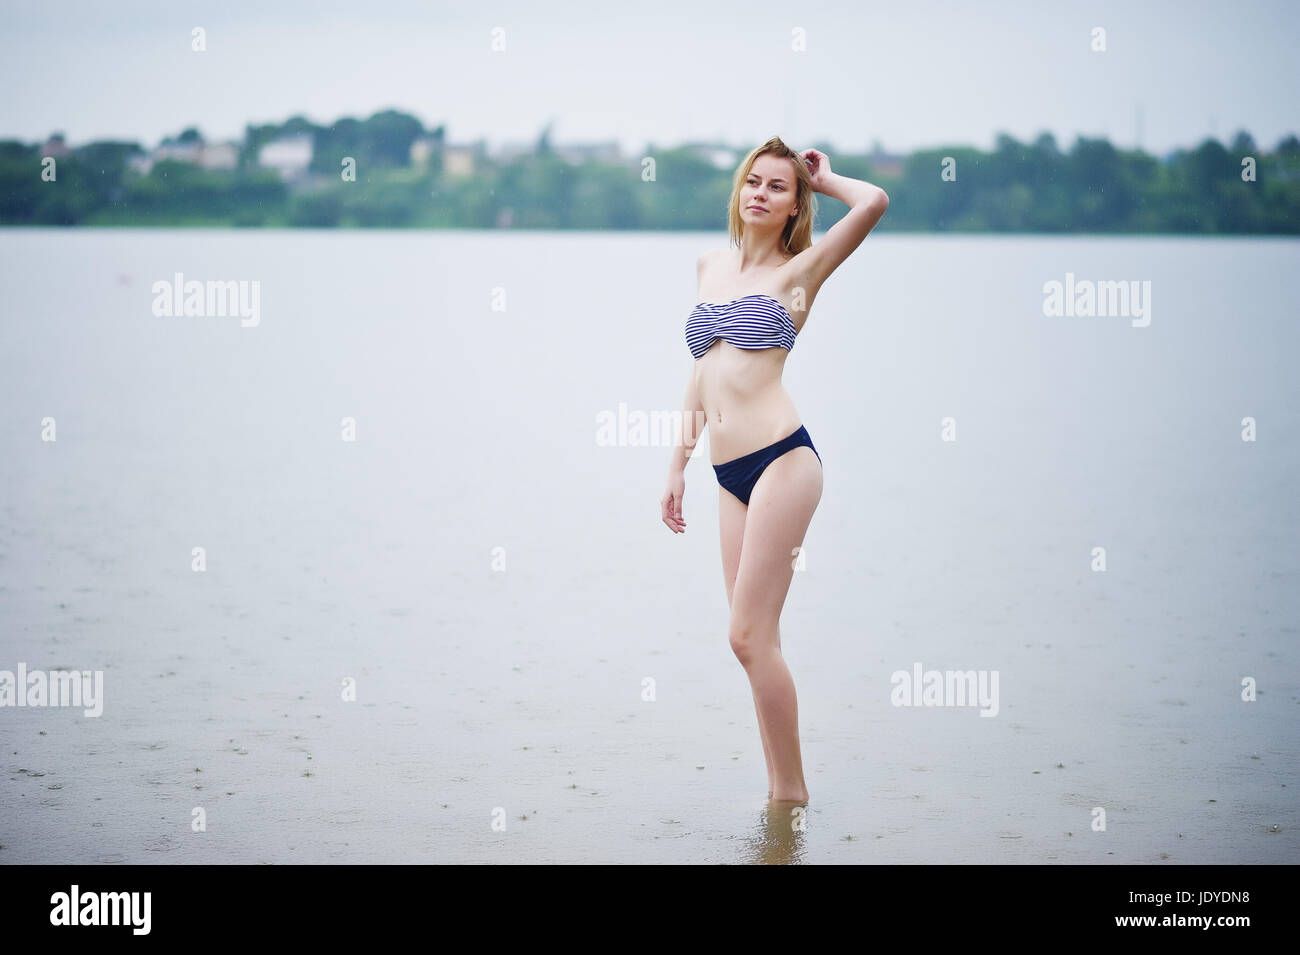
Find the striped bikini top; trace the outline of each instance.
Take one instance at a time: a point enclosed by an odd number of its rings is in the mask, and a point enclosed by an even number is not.
[[[688,347],[698,361],[720,337],[738,348],[754,350],[781,347],[791,351],[796,337],[795,324],[788,310],[776,298],[760,293],[756,293],[723,304],[699,303],[691,313],[686,323],[685,334]]]

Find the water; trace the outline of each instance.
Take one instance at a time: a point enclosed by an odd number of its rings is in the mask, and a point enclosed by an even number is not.
[[[675,410],[691,366],[682,327],[696,299],[694,259],[724,235],[0,230],[4,309],[0,340],[0,668],[103,670],[104,715],[63,708],[0,708],[6,798],[0,801],[0,862],[1291,862],[1296,861],[1300,426],[1295,378],[1296,241],[873,235],[824,287],[787,365],[785,383],[824,461],[825,489],[782,619],[782,645],[796,681],[810,808],[804,833],[763,816],[766,776],[748,682],[729,649],[713,475],[706,445],[687,468],[686,535],[673,535],[658,519],[668,447],[597,444],[598,416]],[[927,668],[998,671],[1001,703],[995,719],[968,708],[891,706],[891,673]],[[1151,319],[1044,316],[1043,283],[1075,279],[1151,281]],[[180,272],[188,279],[259,282],[260,318],[154,316],[152,284]],[[1245,416],[1257,420],[1258,441],[1240,440]],[[1244,677],[1258,680],[1258,700],[1241,701]],[[1091,831],[1095,806],[1106,809],[1107,831]],[[54,418],[57,441],[41,441],[43,418]],[[1105,548],[1106,572],[1090,570],[1095,547]]]

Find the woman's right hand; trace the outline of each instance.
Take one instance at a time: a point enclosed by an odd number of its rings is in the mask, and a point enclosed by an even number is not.
[[[684,474],[679,471],[673,471],[668,476],[667,485],[661,500],[662,521],[675,533],[684,533],[687,524],[682,517],[682,501],[684,493]]]

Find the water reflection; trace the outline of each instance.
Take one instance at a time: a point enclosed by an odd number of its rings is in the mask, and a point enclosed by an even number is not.
[[[744,856],[751,864],[804,864],[807,844],[808,808],[806,804],[795,801],[777,800],[768,800],[760,812],[757,826],[747,839],[747,847]]]

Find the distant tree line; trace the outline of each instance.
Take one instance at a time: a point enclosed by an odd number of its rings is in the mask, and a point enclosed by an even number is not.
[[[91,142],[55,158],[55,181],[43,180],[43,145],[0,140],[0,225],[487,228],[621,230],[723,229],[732,169],[719,169],[694,148],[647,148],[655,163],[653,180],[643,179],[643,157],[570,163],[543,133],[531,151],[500,162],[478,149],[466,174],[446,168],[444,128],[425,130],[416,117],[387,110],[364,120],[345,118],[323,127],[297,116],[284,123],[247,127],[233,168],[209,168],[176,159],[161,159],[144,173],[135,164],[149,154],[137,142]],[[1300,141],[1291,134],[1266,153],[1243,131],[1227,146],[1212,138],[1159,159],[1139,150],[1120,150],[1104,139],[1080,138],[1065,152],[1048,133],[1027,144],[1000,134],[991,152],[962,146],[915,151],[894,168],[875,168],[869,157],[846,154],[820,142],[836,172],[877,183],[891,195],[891,209],[882,231],[1296,234],[1300,231]],[[257,161],[264,145],[293,134],[310,137],[313,154],[302,178],[291,183]],[[844,205],[821,196],[817,228],[826,229],[846,211]],[[187,129],[172,144],[203,142],[197,129]],[[413,162],[411,146],[420,140],[425,148],[423,162]],[[345,157],[355,164],[355,181],[344,180]]]

